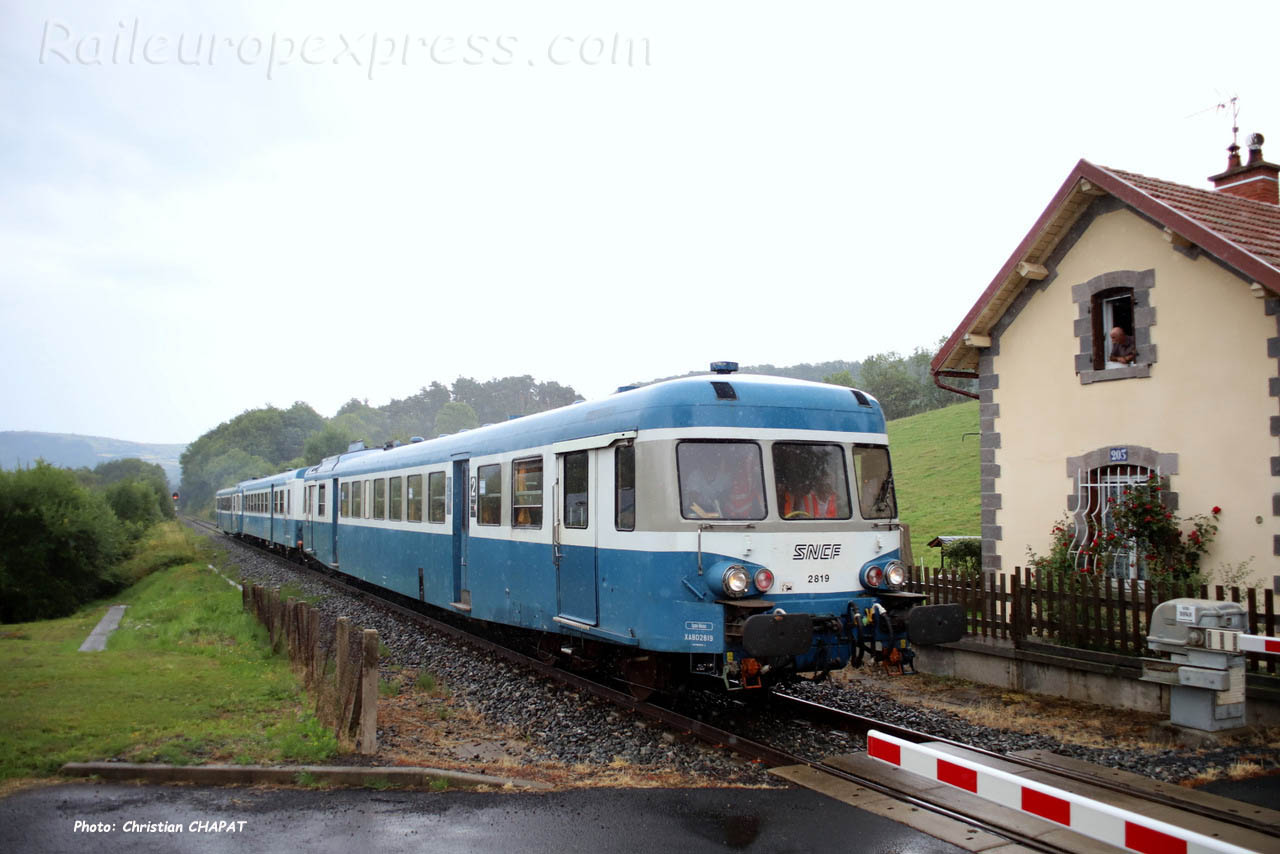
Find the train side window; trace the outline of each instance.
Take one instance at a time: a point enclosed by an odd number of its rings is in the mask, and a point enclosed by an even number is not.
[[[386,506],[385,479],[381,478],[373,479],[373,496],[372,500],[373,508],[373,519],[384,519],[386,514]]]
[[[564,523],[567,528],[586,529],[589,525],[589,465],[588,452],[580,451],[564,455],[564,502],[563,515]]]
[[[480,466],[477,471],[479,496],[478,501],[478,524],[490,526],[501,525],[502,478],[500,464]]]
[[[882,446],[856,446],[852,448],[856,483],[858,484],[860,513],[864,519],[894,518],[897,514],[895,489],[891,469],[888,449]]]
[[[515,460],[512,465],[513,493],[512,501],[513,505],[513,526],[521,528],[540,528],[542,524],[543,510],[543,458],[539,457],[520,460]]]
[[[772,449],[775,475],[778,513],[786,520],[831,519],[849,519],[853,515],[850,503],[844,452],[840,445],[782,442],[775,442]]]
[[[291,498],[292,492],[291,490],[285,493],[286,503],[286,515],[291,515]]]
[[[325,499],[326,493],[326,484],[320,484],[318,488],[317,509],[317,515],[321,518],[327,518],[326,513],[326,503]]]
[[[635,527],[635,445],[625,445],[615,448],[615,528],[620,531],[633,531]]]
[[[680,489],[681,511],[685,519],[761,520],[767,513],[763,485],[763,467],[760,446],[754,442],[728,441],[683,441],[677,447],[678,478]]]
[[[350,512],[352,517],[357,518],[363,518],[363,498],[364,486],[362,481],[355,481],[351,483],[351,507]]]
[[[422,474],[408,475],[406,479],[407,497],[407,505],[406,520],[412,522],[422,522],[423,499],[422,484],[423,478]]]
[[[402,493],[403,477],[397,476],[389,479],[388,519],[398,521],[402,519],[402,509],[403,497]]]
[[[429,499],[429,521],[433,523],[445,523],[446,511],[446,485],[444,472],[433,472],[428,475]]]
[[[350,514],[350,495],[351,491],[350,487],[351,483],[342,483],[340,486],[340,516],[346,519]]]

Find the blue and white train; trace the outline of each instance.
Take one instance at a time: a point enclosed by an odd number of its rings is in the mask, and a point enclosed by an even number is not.
[[[759,687],[794,673],[826,673],[870,652],[877,660],[910,661],[909,645],[957,641],[964,629],[959,605],[924,605],[922,596],[902,590],[906,576],[884,418],[877,401],[857,390],[789,379],[733,374],[733,364],[716,363],[716,374],[672,380],[448,436],[382,449],[354,448],[308,468],[241,483],[217,493],[217,523],[223,531],[299,552],[317,563],[446,610],[556,636],[556,645],[587,657],[609,657],[639,689],[663,686],[695,673],[716,678],[732,689]]]

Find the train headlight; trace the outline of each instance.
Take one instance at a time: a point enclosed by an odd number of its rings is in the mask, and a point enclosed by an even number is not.
[[[886,565],[885,575],[890,587],[895,589],[899,589],[906,583],[906,569],[903,563],[895,560]]]
[[[774,582],[774,575],[769,569],[765,568],[758,569],[754,576],[754,581],[756,589],[762,593],[766,593],[772,586]]]
[[[884,578],[884,570],[878,566],[872,566],[864,570],[863,577],[863,584],[864,588],[877,588],[882,586]]]
[[[722,577],[722,587],[726,595],[734,598],[743,596],[749,588],[752,578],[744,566],[734,564],[728,567]]]

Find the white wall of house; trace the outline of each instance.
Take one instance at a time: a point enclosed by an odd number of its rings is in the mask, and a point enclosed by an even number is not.
[[[1267,356],[1267,339],[1276,336],[1276,318],[1265,316],[1263,300],[1253,297],[1248,285],[1206,256],[1193,260],[1173,249],[1158,227],[1126,209],[1099,215],[1056,267],[1057,276],[1029,301],[999,338],[999,353],[991,361],[999,382],[992,399],[1000,406],[994,429],[1001,436],[995,459],[1001,470],[995,486],[1003,504],[995,517],[1003,538],[997,545],[1004,572],[1026,564],[1028,547],[1040,554],[1048,552],[1051,525],[1066,512],[1066,498],[1075,485],[1067,473],[1067,459],[1107,446],[1136,445],[1179,456],[1171,487],[1179,496],[1179,515],[1184,517],[1222,507],[1218,536],[1202,567],[1207,570],[1252,559],[1252,583],[1271,586],[1274,573],[1273,536],[1280,532],[1280,520],[1271,513],[1278,480],[1270,475],[1270,459],[1280,453],[1279,441],[1270,435],[1270,418],[1277,414],[1277,400],[1269,395],[1269,380],[1277,376],[1277,360]],[[1158,354],[1149,377],[1081,384],[1074,367],[1079,344],[1072,327],[1079,312],[1071,288],[1110,271],[1155,269],[1150,301],[1156,312],[1150,336]]]

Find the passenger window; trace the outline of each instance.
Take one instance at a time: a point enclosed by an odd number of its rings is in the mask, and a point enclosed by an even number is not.
[[[772,447],[778,513],[784,520],[847,519],[852,517],[843,447],[834,444],[785,443],[777,442]]]
[[[344,518],[348,517],[350,513],[350,483],[342,483],[340,486],[340,516]]]
[[[567,528],[586,529],[589,525],[589,459],[586,451],[581,451],[564,455],[564,508],[563,515],[564,523]]]
[[[422,522],[423,499],[422,488],[423,475],[408,475],[406,484],[407,490],[407,521],[414,522]]]
[[[388,519],[398,521],[402,518],[402,490],[403,478],[398,476],[389,479],[389,490]]]
[[[428,475],[429,497],[429,521],[435,523],[444,523],[446,514],[446,505],[445,472],[433,472]]]
[[[690,519],[757,520],[765,518],[766,510],[763,486],[762,456],[759,445],[752,442],[686,441],[676,446],[682,515]]]
[[[356,481],[351,484],[351,516],[355,518],[363,518],[363,496],[364,486],[362,481]]]
[[[635,527],[635,445],[626,445],[615,448],[615,528],[620,531],[633,531]]]
[[[317,515],[321,518],[326,518],[326,505],[325,501],[326,489],[326,485],[322,484],[318,488],[318,492]]]
[[[894,518],[897,514],[895,490],[891,470],[888,449],[882,446],[853,446],[853,456],[856,482],[858,487],[860,512],[864,519]]]
[[[483,525],[495,526],[501,524],[501,485],[502,485],[500,464],[480,466],[477,471],[478,477],[478,524]]]
[[[385,504],[386,500],[385,491],[385,479],[379,478],[373,480],[373,519],[385,519]]]
[[[542,524],[543,508],[543,461],[541,457],[514,461],[512,466],[513,488],[513,526],[523,528],[540,528]]]

